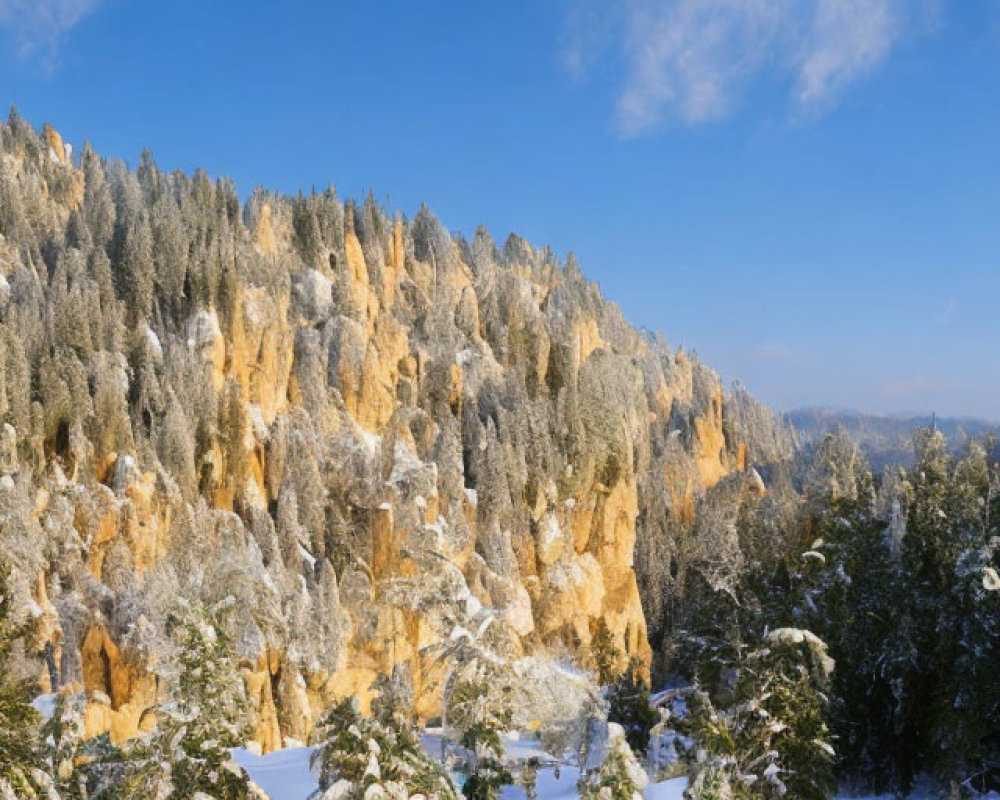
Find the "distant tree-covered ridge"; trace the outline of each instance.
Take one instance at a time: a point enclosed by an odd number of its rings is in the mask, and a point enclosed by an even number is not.
[[[976,440],[992,453],[996,450],[997,436],[1000,432],[1000,423],[974,418],[941,417],[930,413],[923,416],[901,416],[866,414],[854,411],[817,408],[805,408],[788,412],[787,418],[797,432],[801,443],[807,447],[822,441],[825,436],[843,427],[857,443],[875,470],[879,471],[889,466],[911,467],[917,459],[917,434],[921,429],[934,428],[942,432],[954,453],[959,455],[970,440]]]

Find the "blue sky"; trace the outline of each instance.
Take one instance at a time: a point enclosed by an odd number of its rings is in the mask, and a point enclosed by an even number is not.
[[[449,228],[470,234],[481,221],[501,240],[512,230],[561,254],[575,250],[583,268],[636,324],[660,330],[671,343],[695,348],[706,362],[780,410],[813,403],[889,412],[930,412],[1000,417],[1000,88],[1000,2],[993,0],[547,0],[495,3],[171,2],[128,0],[0,0],[0,105],[13,103],[36,125],[48,120],[73,143],[89,139],[102,154],[134,161],[149,146],[162,167],[230,175],[245,195],[258,183],[287,192],[335,183],[342,196],[361,196],[368,188],[410,216],[426,201]]]

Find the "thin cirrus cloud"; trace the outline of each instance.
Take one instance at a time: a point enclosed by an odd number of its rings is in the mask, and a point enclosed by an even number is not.
[[[40,56],[50,67],[55,65],[60,45],[68,32],[99,6],[102,0],[0,0],[0,26],[11,32],[18,57]]]
[[[647,133],[672,117],[691,125],[719,120],[731,114],[740,96],[755,80],[777,81],[787,89],[792,116],[810,114],[828,107],[846,87],[880,68],[903,36],[932,24],[938,0],[620,0],[599,6],[581,0],[570,9],[563,57],[566,68],[575,78],[585,75],[597,62],[614,52],[621,60],[626,75],[618,96],[615,122],[619,133],[627,137]]]
[[[879,391],[883,396],[896,399],[900,399],[920,397],[952,391],[954,387],[952,382],[923,373],[919,373],[905,377],[885,381],[878,386]]]
[[[953,297],[949,298],[944,306],[937,316],[937,320],[939,324],[946,325],[951,322],[959,308],[959,303],[957,299]]]
[[[779,343],[772,343],[759,346],[754,349],[750,354],[750,360],[756,363],[769,364],[787,363],[795,360],[798,354],[793,348],[787,345]]]

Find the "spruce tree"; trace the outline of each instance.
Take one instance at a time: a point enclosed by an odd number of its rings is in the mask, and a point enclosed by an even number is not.
[[[619,725],[623,728],[629,747],[637,754],[645,754],[650,741],[650,731],[659,721],[659,714],[650,704],[650,686],[642,675],[642,664],[636,659],[632,659],[628,666],[607,690],[608,708],[608,720]]]
[[[998,474],[991,475],[983,448],[973,442],[964,458],[954,464],[946,511],[952,524],[956,555],[951,566],[950,590],[943,600],[939,624],[941,656],[938,672],[939,694],[935,711],[933,743],[940,754],[942,777],[961,781],[974,774],[982,781],[988,776],[1000,776],[1000,683],[997,679],[997,660],[1000,655],[1000,594],[993,580],[1000,562],[1000,527],[996,518]]]
[[[608,704],[608,721],[620,724],[625,731],[629,746],[637,753],[645,753],[649,740],[651,728],[659,722],[659,716],[649,703],[650,689],[648,682],[642,677],[642,663],[633,658],[625,665],[623,655],[616,645],[604,619],[598,622],[591,640],[591,660],[599,683],[603,688]]]
[[[119,800],[142,800],[149,797],[162,797],[171,800],[197,800],[205,796],[220,800],[246,800],[263,797],[243,769],[232,760],[229,749],[241,745],[248,739],[247,704],[243,683],[226,626],[229,609],[226,603],[210,608],[198,602],[183,607],[173,620],[173,637],[177,648],[176,661],[177,672],[168,701],[157,707],[157,731],[126,747],[119,762],[107,765],[119,774],[107,796]]]
[[[617,724],[611,723],[609,727],[607,752],[604,761],[598,769],[581,779],[580,796],[585,800],[641,800],[643,790],[648,782],[648,778],[629,747],[624,730]]]
[[[513,783],[513,779],[504,762],[504,749],[501,737],[510,727],[512,718],[509,677],[504,666],[485,659],[477,659],[462,669],[451,689],[447,699],[449,724],[459,732],[458,742],[468,753],[467,768],[468,776],[463,786],[463,794],[471,800],[497,800],[502,786]]]
[[[12,679],[8,670],[15,645],[28,633],[28,626],[15,620],[10,591],[10,568],[3,564],[0,568],[0,796],[1,800],[48,798],[54,797],[54,780],[44,769],[46,760],[39,734],[40,715],[29,702],[37,688],[31,681]]]
[[[41,730],[46,750],[46,755],[61,800],[89,800],[93,798],[114,797],[116,789],[128,763],[126,753],[112,744],[107,733],[91,738],[86,738],[85,717],[86,699],[83,692],[56,695],[52,716],[46,721]]]
[[[695,742],[696,756],[692,769],[692,786],[700,787],[693,797],[730,797],[778,798],[786,795],[807,800],[826,800],[834,794],[833,760],[835,755],[826,722],[828,712],[826,692],[833,666],[823,642],[807,630],[780,627],[753,641],[751,647],[733,645],[735,657],[724,659],[717,669],[723,681],[712,694],[693,686],[686,694],[689,712],[679,728]]]
[[[354,699],[344,699],[329,711],[318,726],[315,737],[320,743],[312,757],[312,766],[320,772],[319,789],[313,796],[317,800],[366,800],[375,796],[397,800],[418,796],[431,800],[457,800],[458,795],[444,767],[422,750],[419,732],[404,712],[405,704],[390,679],[384,676],[378,680],[370,718],[361,715]]]
[[[943,435],[937,431],[922,431],[918,437],[918,460],[910,474],[912,499],[907,510],[906,534],[903,540],[901,556],[907,582],[905,617],[910,629],[911,654],[902,674],[900,693],[902,724],[898,761],[902,788],[908,791],[919,772],[940,765],[939,753],[934,741],[942,708],[948,702],[939,678],[949,667],[954,645],[954,631],[948,627],[948,599],[952,589],[954,564],[959,554],[956,521],[949,511],[949,497],[952,491],[953,460]]]
[[[611,632],[604,619],[600,619],[595,626],[590,645],[590,658],[598,684],[602,686],[608,686],[616,680],[622,673],[622,654],[615,644]]]

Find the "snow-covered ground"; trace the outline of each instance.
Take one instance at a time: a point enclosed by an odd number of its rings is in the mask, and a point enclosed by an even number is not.
[[[234,758],[249,774],[254,782],[274,800],[304,800],[318,788],[317,777],[311,774],[309,764],[312,748],[302,747],[292,747],[263,756],[256,755],[245,749],[234,750]]]
[[[312,748],[294,747],[263,756],[258,756],[246,750],[234,750],[235,760],[247,770],[253,780],[274,800],[304,800],[318,788],[317,777],[310,772],[309,763]],[[576,785],[579,774],[574,767],[563,767],[557,779],[553,769],[540,770],[537,784],[539,800],[574,800],[578,797]],[[646,800],[681,800],[687,781],[684,777],[649,785],[644,793]],[[440,740],[435,732],[429,732],[424,738],[425,750],[434,755],[440,754]],[[525,800],[525,792],[517,787],[506,787],[502,795],[503,800]],[[836,800],[893,800],[893,795],[881,795],[857,796],[841,795]],[[910,800],[931,800],[939,795],[930,788],[912,794]],[[521,748],[531,747],[528,743],[519,743]]]
[[[317,776],[310,772],[309,762],[313,747],[291,747],[261,757],[246,749],[233,750],[234,759],[247,770],[253,780],[274,800],[306,800],[318,787]],[[575,785],[580,774],[575,767],[563,766],[557,779],[553,769],[539,770],[537,785],[539,800],[575,800],[578,796]],[[688,782],[684,777],[649,785],[644,793],[646,800],[680,800]],[[506,752],[514,757],[523,758],[533,755],[546,756],[535,742],[511,739],[504,742]],[[441,753],[441,731],[432,728],[426,730],[423,737],[424,750],[433,756],[439,757]],[[54,695],[40,695],[31,704],[46,718],[51,717],[54,705]],[[940,795],[931,787],[923,787],[912,794],[909,800],[933,800]],[[895,800],[892,794],[859,796],[839,795],[835,800]],[[525,800],[525,791],[516,787],[507,787],[502,794],[503,800]],[[1000,796],[991,795],[995,800],[1000,800]]]
[[[309,761],[312,749],[304,747],[294,747],[260,757],[245,749],[234,750],[234,759],[247,770],[253,780],[274,800],[304,800],[318,788],[317,777],[310,772]],[[575,768],[563,767],[557,779],[553,769],[540,770],[537,782],[539,800],[573,800],[578,797],[576,784],[579,774]],[[651,785],[645,791],[646,800],[680,800],[687,781],[682,778]],[[525,800],[525,792],[517,787],[506,787],[502,795],[503,800]],[[439,740],[433,735],[427,735],[424,740],[427,751],[436,755],[440,752]]]
[[[48,720],[54,712],[56,695],[52,694],[41,694],[34,699],[31,704],[41,715],[44,720]]]

